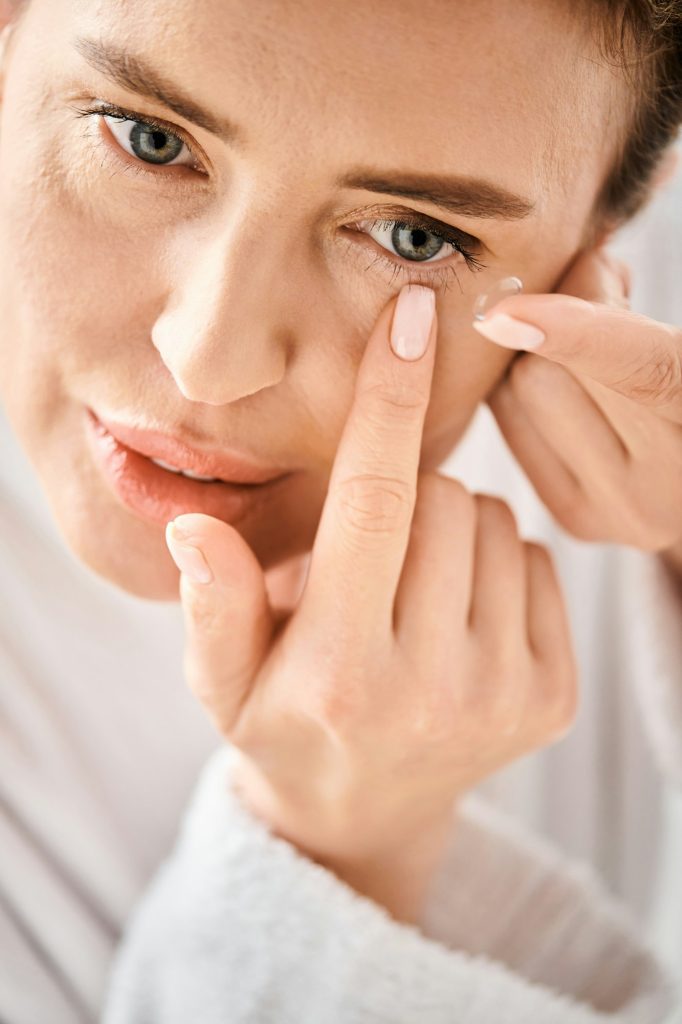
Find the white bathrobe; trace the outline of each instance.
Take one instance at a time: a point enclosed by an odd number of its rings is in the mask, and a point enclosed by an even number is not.
[[[554,748],[529,756],[490,780],[464,802],[454,823],[450,849],[416,927],[406,927],[303,856],[244,811],[229,791],[231,756],[188,693],[182,678],[182,617],[179,605],[141,601],[114,588],[81,565],[61,542],[31,467],[0,416],[0,1021],[4,1024],[65,1024],[102,1019],[107,1024],[371,1024],[502,1024],[675,1021],[681,1005],[672,985],[682,972],[682,596],[659,559],[630,550],[573,541],[551,522],[505,447],[484,408],[444,469],[474,489],[500,494],[514,507],[523,534],[550,543],[564,584],[581,671],[582,703],[575,729]],[[677,240],[682,236],[682,182],[612,247],[633,255],[635,309],[682,324],[682,298],[675,290],[682,266]],[[176,840],[175,831],[199,769],[211,753]],[[607,896],[604,885],[627,904],[629,917]],[[651,278],[644,258],[657,251]]]

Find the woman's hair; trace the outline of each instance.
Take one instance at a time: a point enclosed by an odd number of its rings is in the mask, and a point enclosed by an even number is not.
[[[578,0],[577,12],[591,23],[594,38],[603,61],[623,71],[630,87],[630,110],[618,138],[615,157],[595,201],[589,222],[598,228],[605,226],[614,228],[631,218],[647,202],[653,177],[667,151],[677,138],[682,120],[682,0]],[[0,0],[0,12],[3,8],[17,21],[31,0]]]
[[[596,41],[603,60],[624,72],[629,85],[632,102],[628,117],[618,141],[616,155],[594,204],[592,221],[598,224],[608,223],[615,226],[631,218],[646,203],[652,178],[667,151],[677,138],[682,120],[682,0],[582,0],[582,7],[594,24]]]

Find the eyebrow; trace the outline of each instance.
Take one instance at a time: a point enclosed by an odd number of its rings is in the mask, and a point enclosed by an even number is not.
[[[208,131],[232,145],[244,143],[239,127],[226,118],[217,116],[203,108],[177,86],[154,69],[141,58],[131,54],[116,45],[91,38],[80,36],[73,40],[74,47],[87,63],[122,88],[153,100],[167,107],[181,117]]]
[[[477,218],[516,220],[526,218],[535,208],[535,203],[485,179],[459,176],[425,175],[412,172],[384,172],[360,169],[345,174],[337,183],[342,187],[393,195],[434,205],[455,214]],[[160,103],[184,119],[206,130],[231,145],[243,145],[244,140],[242,130],[229,119],[215,115],[201,106],[167,78],[158,72],[142,58],[129,53],[119,46],[81,35],[72,41],[76,50],[88,64],[122,88]]]
[[[535,203],[485,179],[459,176],[427,175],[411,173],[362,171],[351,172],[338,181],[341,186],[395,195],[432,204],[455,214],[479,218],[492,218],[513,220],[525,218],[535,209]]]

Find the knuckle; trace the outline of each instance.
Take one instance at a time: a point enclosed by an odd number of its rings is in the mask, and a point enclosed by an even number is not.
[[[407,482],[398,478],[378,476],[371,474],[351,476],[338,484],[337,497],[338,508],[343,521],[354,531],[363,534],[388,534],[407,527],[413,511],[415,495],[413,486]]]
[[[517,636],[502,635],[494,638],[477,652],[474,671],[472,678],[479,682],[467,690],[467,708],[472,717],[488,722],[503,724],[518,714],[522,702],[520,698],[522,682],[526,677],[528,668]]]
[[[529,557],[550,564],[552,563],[552,557],[550,552],[547,547],[539,542],[531,540],[523,541]]]
[[[521,729],[524,708],[521,702],[514,703],[499,701],[494,704],[490,714],[490,729],[496,735],[509,738],[516,735]]]
[[[643,489],[633,487],[628,490],[627,499],[624,503],[625,507],[622,511],[623,535],[636,538],[640,543],[644,543],[646,537],[656,533],[658,524],[658,502],[652,502],[650,492],[645,494]]]
[[[193,594],[190,598],[185,598],[185,607],[192,632],[198,634],[205,640],[209,641],[223,635],[225,628],[224,612],[212,597],[207,598]]]
[[[397,375],[395,379],[388,381],[380,380],[364,385],[360,393],[360,401],[366,408],[370,415],[377,411],[383,419],[403,418],[406,413],[414,412],[421,414],[425,409],[427,402],[427,396],[424,389],[407,379]]]
[[[554,388],[560,387],[568,374],[567,370],[558,364],[532,355],[526,355],[515,359],[511,366],[508,377],[511,388],[518,399],[526,401],[530,400],[534,405],[546,406],[548,393]]]
[[[504,684],[504,680],[515,677],[519,678],[525,667],[521,662],[523,652],[522,637],[515,627],[510,627],[509,622],[504,623],[500,622],[494,633],[481,637],[483,645],[480,658],[479,676],[484,679],[495,680],[495,689],[490,691],[490,696],[494,698],[496,694]]]
[[[474,496],[470,490],[462,483],[458,480],[439,476],[439,479],[445,481],[444,485],[449,503],[456,506],[463,511],[468,511],[472,516],[475,512],[475,501]]]
[[[574,487],[556,501],[554,510],[557,520],[574,535],[580,539],[587,540],[591,535],[591,528],[584,495],[580,488]]]
[[[517,528],[515,516],[509,505],[502,499],[492,495],[484,494],[474,494],[478,512],[478,518],[491,528],[511,530],[516,534]]]
[[[567,489],[555,497],[551,505],[551,510],[558,523],[578,539],[587,541],[596,539],[600,534],[599,517],[580,487],[576,485]]]
[[[528,560],[549,575],[555,576],[556,574],[554,558],[547,547],[535,541],[525,541],[524,545],[527,555]]]
[[[489,743],[491,738],[510,737],[519,731],[524,713],[524,703],[516,689],[511,693],[504,687],[502,677],[498,676],[489,686],[487,693],[481,693],[470,697],[467,707],[467,721],[468,731],[483,743]]]
[[[420,500],[436,504],[443,507],[456,516],[458,522],[467,517],[472,519],[475,515],[475,503],[473,494],[458,480],[446,476],[436,471],[420,471],[418,478],[418,492]]]
[[[635,375],[634,381],[628,390],[633,399],[664,404],[680,394],[682,390],[682,354],[675,350],[671,351],[661,348],[639,368]]]
[[[352,736],[362,713],[361,704],[357,690],[353,687],[337,680],[318,686],[309,696],[306,711],[307,715],[329,736],[339,739]]]
[[[618,539],[622,543],[628,543],[647,551],[654,552],[660,551],[672,545],[679,534],[679,515],[676,504],[663,504],[651,500],[651,492],[642,488],[629,492],[626,508],[621,517]]]
[[[498,736],[508,737],[513,735],[519,731],[525,713],[525,703],[519,683],[520,674],[514,673],[515,685],[511,687],[508,681],[509,671],[500,674],[496,677],[496,684],[486,699],[481,703],[479,715],[485,726],[485,731]]]
[[[509,370],[508,378],[514,391],[523,390],[528,386],[532,388],[536,383],[542,384],[544,380],[544,371],[547,364],[541,360],[522,356],[514,359]]]
[[[617,540],[651,551],[660,551],[675,544],[680,535],[680,505],[682,497],[682,434],[675,428],[674,446],[670,448],[666,439],[658,443],[655,455],[648,453],[645,464],[634,467],[633,471],[625,481],[622,490],[623,499],[620,503],[618,521],[620,528]]]
[[[428,712],[415,716],[404,732],[409,735],[412,742],[419,750],[427,749],[432,750],[449,746],[462,728],[462,722],[461,717],[457,717],[448,711],[436,716]]]
[[[450,743],[461,729],[463,714],[462,701],[457,697],[455,689],[456,684],[452,667],[448,659],[441,667],[434,666],[428,677],[428,685],[420,692],[419,699],[403,712],[407,720],[406,729],[417,742],[431,747]]]

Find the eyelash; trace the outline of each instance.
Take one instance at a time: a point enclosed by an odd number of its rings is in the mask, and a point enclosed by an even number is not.
[[[181,132],[169,124],[147,116],[142,117],[133,112],[109,103],[102,101],[95,106],[82,108],[76,107],[75,112],[78,117],[101,117],[107,116],[123,121],[128,121],[139,124],[150,130],[173,136],[181,140],[196,164],[200,163],[200,159],[193,147]],[[158,177],[159,169],[163,171],[163,164],[156,165],[157,170],[150,170],[152,165],[136,159],[123,151],[117,143],[117,147],[126,159],[122,159],[125,169],[134,173],[139,173],[152,177]],[[197,169],[186,165],[172,165],[173,170],[179,166],[183,166],[189,170]]]
[[[480,244],[471,236],[467,236],[443,223],[418,214],[410,215],[403,214],[400,218],[363,219],[370,227],[393,228],[412,230],[422,230],[431,234],[453,247],[464,259],[469,271],[476,273],[486,269],[487,264],[483,263],[468,246]],[[99,117],[108,116],[142,125],[150,130],[172,135],[182,141],[194,161],[198,163],[199,159],[193,148],[183,135],[168,124],[148,116],[144,117],[116,105],[101,101],[96,106],[74,109],[78,117]],[[408,274],[415,283],[425,283],[433,285],[434,281],[446,291],[451,278],[459,281],[456,268],[452,263],[426,271],[416,269],[415,263],[408,261],[400,263],[388,255],[377,252],[374,259],[365,269],[369,270],[376,262],[388,267],[392,274],[391,283],[401,274]],[[144,161],[129,157],[131,162],[121,159],[127,171],[158,178],[159,170],[148,170]],[[191,170],[196,169],[186,165],[172,165],[186,167]],[[463,238],[472,239],[467,245]],[[130,156],[122,149],[123,156]],[[155,165],[161,170],[164,165]]]
[[[464,236],[454,228],[418,214],[410,215],[403,214],[400,218],[362,219],[370,228],[418,230],[422,230],[431,234],[450,245],[462,255],[469,270],[475,274],[487,268],[468,246],[480,244],[473,236]],[[415,261],[395,262],[399,257],[392,258],[382,250],[369,265],[367,270],[377,262],[387,265],[393,274],[392,281],[401,273],[407,273],[415,283],[428,283],[433,285],[434,279],[446,290],[449,282],[453,277],[459,283],[456,266],[450,263],[440,267],[437,263],[433,270],[421,271],[415,268],[425,265]],[[465,243],[462,237],[470,238],[471,242]]]

